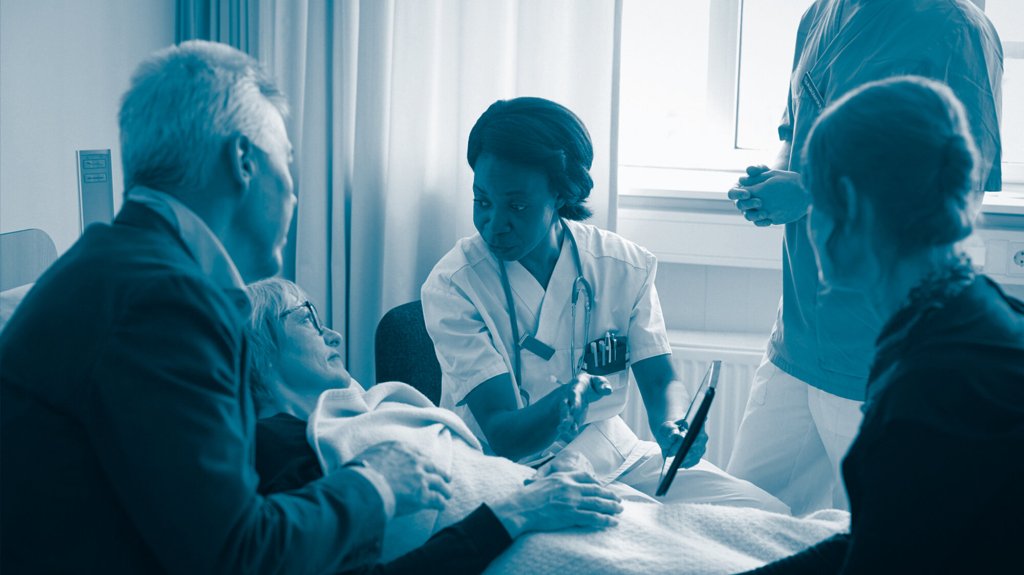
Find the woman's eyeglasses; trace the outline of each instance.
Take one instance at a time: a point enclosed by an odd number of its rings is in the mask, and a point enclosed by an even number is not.
[[[301,310],[305,310],[307,318],[321,337],[325,331],[319,319],[315,306],[308,300],[300,304],[291,308],[289,308],[282,312],[279,317],[283,319],[292,313]]]

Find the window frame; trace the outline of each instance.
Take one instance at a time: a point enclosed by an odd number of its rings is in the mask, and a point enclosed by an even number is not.
[[[708,100],[715,125],[720,127],[715,134],[702,136],[710,139],[708,145],[717,149],[712,158],[678,166],[641,165],[620,163],[617,167],[617,183],[618,197],[627,199],[623,207],[641,207],[647,204],[663,204],[674,199],[681,200],[680,207],[692,200],[727,200],[726,193],[748,165],[769,164],[775,161],[778,150],[744,149],[738,147],[740,107],[740,81],[742,66],[743,0],[718,0],[710,3],[708,65]],[[1003,192],[986,192],[983,212],[1024,214],[1024,162],[1002,161]],[[1024,59],[1024,41],[1003,41],[1004,59]],[[985,0],[971,0],[981,8],[985,10]]]

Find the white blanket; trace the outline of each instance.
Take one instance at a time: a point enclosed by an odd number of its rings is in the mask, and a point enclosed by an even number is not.
[[[573,530],[525,535],[492,564],[489,573],[634,573],[648,575],[659,573],[728,573],[741,571],[790,554],[848,527],[848,513],[837,511],[823,512],[803,519],[754,509],[698,504],[661,505],[629,487],[616,482],[609,485],[624,497],[624,511],[616,528],[600,531]],[[424,543],[431,534],[464,517],[481,503],[490,502],[522,488],[523,481],[535,471],[503,458],[484,455],[476,438],[454,412],[438,408],[412,387],[396,382],[378,384],[365,391],[358,387],[325,391],[309,421],[308,436],[327,474],[370,446],[385,441],[398,441],[416,446],[429,455],[436,464],[452,474],[453,496],[443,512],[425,511],[391,520],[385,535],[382,558],[385,562]]]
[[[662,573],[683,574],[719,574],[738,573],[795,553],[848,527],[849,513],[837,510],[823,510],[802,519],[756,509],[703,504],[661,504],[626,501],[618,527],[600,531],[569,530],[560,532],[529,534],[520,538],[488,567],[487,574],[569,575],[574,574],[620,574],[653,575]]]
[[[443,512],[428,510],[394,519],[387,525],[381,559],[387,561],[421,545],[435,532],[463,518],[482,503],[489,502],[521,488],[525,479],[533,475],[534,470],[506,459],[483,454],[479,442],[458,415],[448,410],[433,406],[432,402],[412,387],[400,382],[379,383],[365,391],[358,387],[330,390],[322,394],[309,420],[307,435],[326,474],[335,470],[370,446],[387,441],[398,441],[416,447],[428,455],[435,464],[451,474],[453,495]]]

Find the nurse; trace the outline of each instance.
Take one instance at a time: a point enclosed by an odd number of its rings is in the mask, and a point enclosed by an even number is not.
[[[459,413],[491,453],[536,466],[560,453],[577,452],[589,459],[600,481],[617,479],[651,495],[656,489],[665,455],[670,455],[685,431],[678,426],[690,399],[675,371],[655,283],[657,259],[645,249],[613,233],[580,222],[593,213],[584,204],[594,184],[588,172],[594,156],[590,136],[580,119],[564,106],[538,97],[495,102],[484,112],[470,132],[467,157],[474,174],[473,217],[478,234],[462,239],[435,267],[422,288],[423,313],[443,372],[441,405]],[[778,500],[747,482],[734,479],[701,458],[708,438],[702,434],[668,496],[693,501],[718,502],[789,511]],[[639,440],[619,415],[626,401],[629,369],[633,372],[645,404],[656,443]]]
[[[818,0],[810,6],[799,24],[787,107],[778,130],[782,145],[774,170],[752,165],[729,195],[746,219],[758,226],[784,225],[782,299],[764,359],[757,370],[727,470],[751,481],[782,499],[799,515],[823,507],[848,508],[848,499],[842,483],[840,464],[858,430],[876,341],[884,321],[861,291],[841,288],[825,289],[820,281],[806,220],[811,195],[801,178],[805,167],[800,156],[813,124],[826,108],[848,92],[868,82],[902,74],[923,75],[947,84],[966,108],[967,120],[978,149],[979,189],[1001,189],[999,116],[1001,99],[1002,47],[994,27],[974,2],[963,0],[872,1],[868,0]]]

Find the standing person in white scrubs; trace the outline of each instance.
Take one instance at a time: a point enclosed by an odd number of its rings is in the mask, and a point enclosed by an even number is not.
[[[558,454],[579,453],[589,460],[599,481],[619,480],[651,495],[656,491],[665,455],[672,455],[685,432],[678,425],[691,398],[676,374],[655,284],[656,259],[649,251],[617,235],[579,222],[592,214],[584,204],[594,184],[589,174],[594,152],[588,132],[577,116],[557,103],[536,97],[494,102],[479,119],[469,135],[467,160],[474,171],[473,215],[478,234],[461,240],[435,267],[422,288],[424,315],[443,372],[441,404],[462,416],[489,452],[536,466]],[[701,458],[707,438],[702,434],[668,493],[669,500],[720,503],[789,512],[781,502],[750,483],[733,478]],[[640,440],[619,416],[626,402],[629,369],[633,370],[657,443]]]
[[[970,0],[916,0],[912,1],[818,0],[808,9],[799,25],[789,101],[779,132],[783,145],[774,169],[752,165],[729,195],[746,218],[757,226],[784,225],[782,299],[764,360],[756,373],[744,415],[727,469],[730,473],[749,480],[779,497],[798,515],[824,507],[848,508],[848,499],[841,479],[840,464],[860,427],[867,380],[883,318],[861,291],[838,287],[827,290],[820,281],[806,222],[810,196],[801,180],[802,168],[800,154],[813,124],[827,106],[862,84],[902,74],[922,75],[948,85],[966,108],[967,120],[979,151],[980,184],[987,190],[1001,190],[999,116],[1001,99],[1002,51],[998,35],[986,16]],[[908,227],[929,213],[924,205],[918,213],[905,213]]]

